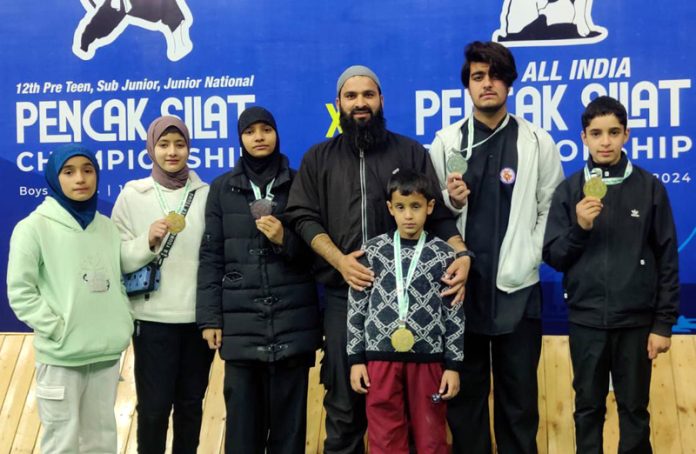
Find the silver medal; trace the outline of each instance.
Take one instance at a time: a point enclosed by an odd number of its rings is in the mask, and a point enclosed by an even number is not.
[[[459,154],[454,154],[448,158],[447,163],[447,169],[449,173],[456,173],[465,174],[468,168],[468,162],[464,157]]]

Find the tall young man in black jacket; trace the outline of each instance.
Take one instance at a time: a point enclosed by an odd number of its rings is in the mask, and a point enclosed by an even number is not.
[[[373,282],[373,272],[358,262],[362,245],[370,239],[396,228],[387,208],[387,182],[396,169],[410,169],[425,174],[431,182],[433,191],[439,195],[437,178],[426,151],[419,143],[386,129],[383,114],[383,99],[379,80],[375,73],[365,66],[350,66],[338,79],[336,105],[340,112],[342,134],[312,147],[305,155],[291,190],[286,213],[289,222],[317,254],[315,268],[317,280],[325,285],[326,307],[324,318],[325,349],[321,377],[327,392],[323,403],[327,411],[325,453],[364,453],[363,437],[366,427],[364,398],[353,392],[350,386],[346,347],[348,285],[359,292]],[[460,254],[448,269],[443,281],[450,287],[446,295],[455,295],[454,302],[461,302],[470,261],[454,221],[439,197],[426,228],[448,242]]]
[[[664,186],[650,173],[632,164],[621,148],[629,138],[626,109],[616,100],[604,95],[590,102],[582,116],[582,139],[592,155],[584,169],[572,175],[557,188],[552,203],[545,236],[543,258],[551,266],[564,273],[563,287],[569,310],[569,333],[571,357],[574,371],[576,444],[578,453],[602,452],[602,437],[610,372],[613,380],[618,407],[620,430],[619,452],[651,453],[648,405],[652,360],[670,348],[671,329],[678,316],[679,290],[677,241],[671,209]]]

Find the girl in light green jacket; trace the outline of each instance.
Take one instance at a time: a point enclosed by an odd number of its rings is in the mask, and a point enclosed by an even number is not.
[[[92,152],[77,145],[65,145],[54,151],[48,160],[46,174],[49,195],[29,216],[18,223],[11,237],[7,282],[9,304],[18,318],[33,329],[36,364],[36,393],[40,418],[45,430],[41,443],[42,453],[115,453],[117,449],[116,423],[114,409],[121,354],[128,346],[133,326],[124,289],[121,284],[119,233],[110,220],[96,211],[99,167]]]

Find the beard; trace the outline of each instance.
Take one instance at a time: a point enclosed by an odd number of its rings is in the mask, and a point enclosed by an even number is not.
[[[340,124],[344,135],[358,150],[369,151],[385,141],[387,133],[386,126],[386,121],[381,107],[375,111],[370,111],[372,116],[363,120],[356,120],[353,116],[353,114],[369,110],[369,106],[364,108],[354,108],[349,113],[340,108]]]

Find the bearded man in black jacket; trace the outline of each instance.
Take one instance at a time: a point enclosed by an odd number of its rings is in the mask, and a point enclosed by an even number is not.
[[[336,105],[339,110],[342,134],[311,147],[305,155],[291,190],[286,215],[291,225],[316,253],[315,272],[317,279],[325,287],[326,307],[324,318],[325,344],[321,378],[327,392],[325,398],[327,439],[324,448],[325,453],[364,453],[363,438],[366,426],[364,397],[354,393],[350,387],[346,348],[348,286],[361,291],[373,282],[373,272],[357,261],[363,254],[362,245],[371,238],[394,229],[394,222],[387,209],[387,183],[390,176],[398,170],[407,169],[425,174],[431,182],[433,194],[440,194],[438,181],[426,150],[418,142],[387,130],[383,113],[383,98],[378,77],[368,67],[356,65],[345,70],[338,79]],[[457,252],[457,259],[451,264],[442,280],[450,287],[445,295],[455,295],[454,304],[461,302],[471,259],[451,215],[438,195],[435,209],[425,228],[448,242]]]

